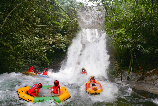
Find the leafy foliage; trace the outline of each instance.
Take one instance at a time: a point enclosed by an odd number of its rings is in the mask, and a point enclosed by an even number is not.
[[[76,12],[75,8],[69,8],[67,7],[71,7],[75,4],[67,4],[62,6],[57,0],[52,0],[48,1],[44,0],[15,0],[13,1],[7,0],[1,2],[0,9],[0,66],[1,70],[9,71],[19,71],[19,69],[25,68],[31,65],[35,65],[36,67],[37,68],[42,67],[46,67],[52,62],[54,58],[59,55],[62,57],[62,55],[66,53],[67,48],[71,42],[77,31],[78,25],[76,18]]]
[[[133,60],[133,67],[143,67],[144,72],[145,71],[151,69],[149,68],[157,67],[157,61],[158,57],[157,53],[158,47],[157,48],[158,42],[158,35],[157,37],[158,31],[158,23],[157,19],[158,13],[158,4],[157,0],[112,0],[114,1],[105,2],[104,0],[104,6],[106,10],[105,23],[106,26],[105,29],[111,40],[112,44],[113,46],[114,44],[115,57],[121,66],[127,67],[130,63],[131,59]],[[152,67],[148,67],[150,63],[151,65],[152,63]],[[133,59],[131,58],[131,54],[132,54]]]

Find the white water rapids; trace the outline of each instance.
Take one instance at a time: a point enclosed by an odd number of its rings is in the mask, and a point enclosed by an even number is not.
[[[65,86],[68,90],[71,96],[72,97],[63,103],[59,104],[60,105],[72,105],[70,104],[75,105],[75,104],[80,105],[91,105],[95,103],[96,102],[113,102],[117,96],[118,88],[112,83],[108,81],[107,73],[106,68],[107,70],[110,63],[109,60],[109,55],[107,54],[106,45],[106,33],[100,29],[104,21],[104,14],[96,8],[92,7],[89,8],[87,7],[81,9],[78,13],[78,19],[81,29],[81,30],[76,36],[73,40],[72,43],[68,49],[67,57],[63,62],[61,68],[58,73],[53,73],[51,68],[50,70],[49,68],[49,75],[53,76],[50,78],[46,78],[26,76],[20,73],[5,73],[0,75],[1,80],[0,81],[0,86],[1,84],[0,91],[0,100],[2,100],[0,103],[5,106],[9,106],[17,105],[36,106],[40,106],[57,105],[52,101],[47,101],[47,102],[32,104],[34,103],[29,103],[25,101],[19,100],[16,91],[19,88],[28,85],[32,85],[35,83],[41,83],[44,85],[53,85],[54,80],[59,80],[60,84],[60,86]],[[85,85],[92,75],[96,77],[94,78],[101,83],[103,90],[100,95],[91,96],[85,92]],[[88,74],[84,75],[80,74],[83,67],[87,70]]]

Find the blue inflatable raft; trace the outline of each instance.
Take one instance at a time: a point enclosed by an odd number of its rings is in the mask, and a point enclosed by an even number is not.
[[[42,77],[49,78],[51,77],[47,75],[37,74],[37,76]]]

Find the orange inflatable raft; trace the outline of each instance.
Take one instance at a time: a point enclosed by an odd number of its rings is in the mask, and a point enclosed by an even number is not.
[[[86,84],[86,92],[90,93],[91,94],[100,94],[102,91],[103,90],[101,85],[98,81],[94,80],[97,82],[92,84],[92,82],[91,84],[89,80]]]

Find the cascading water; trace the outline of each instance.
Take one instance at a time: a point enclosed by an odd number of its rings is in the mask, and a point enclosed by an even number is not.
[[[104,15],[98,8],[94,7],[85,7],[80,10],[78,14],[78,18],[81,29],[81,30],[78,35],[74,38],[71,45],[68,50],[67,58],[66,63],[63,63],[62,67],[59,73],[58,74],[57,72],[55,76],[59,77],[60,75],[62,82],[63,82],[71,84],[75,84],[79,91],[76,91],[75,95],[77,94],[79,97],[78,93],[82,97],[81,95],[85,95],[83,99],[90,98],[95,100],[92,101],[113,101],[115,98],[114,94],[118,93],[117,92],[117,87],[112,84],[108,80],[106,69],[108,68],[110,62],[109,61],[109,55],[107,54],[106,45],[106,33],[105,33],[101,30],[101,26],[104,21]],[[92,96],[86,95],[85,92],[85,85],[92,75],[96,77],[94,78],[99,81],[102,84],[103,88],[103,92],[99,95],[94,97]],[[88,74],[84,75],[80,74],[82,67],[86,69]]]

